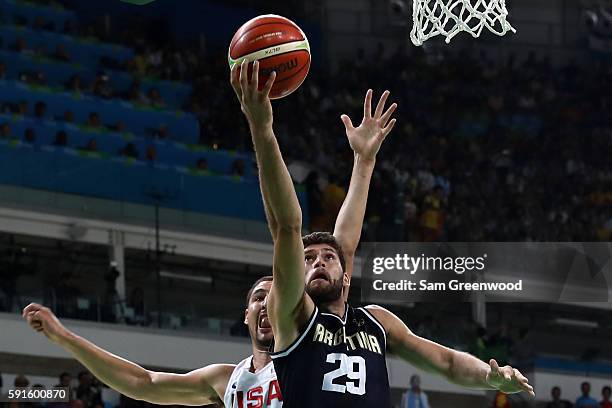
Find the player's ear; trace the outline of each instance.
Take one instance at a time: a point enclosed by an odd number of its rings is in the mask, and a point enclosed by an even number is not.
[[[348,274],[349,273],[345,273],[347,272],[343,273],[343,286],[347,287],[350,286],[350,278]]]
[[[248,325],[248,309],[249,308],[245,309],[244,316],[244,324],[247,325]]]

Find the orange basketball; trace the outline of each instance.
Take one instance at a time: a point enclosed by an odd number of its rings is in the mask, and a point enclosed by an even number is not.
[[[285,97],[297,89],[304,80],[308,73],[310,65],[310,49],[308,41],[302,30],[289,19],[276,15],[263,15],[252,19],[240,27],[233,37],[229,47],[228,58],[230,69],[236,64],[240,64],[245,59],[250,62],[258,60],[260,64],[259,81],[259,87],[262,88],[272,71],[276,71],[277,75],[269,97],[275,99]],[[253,65],[249,64],[249,75]]]

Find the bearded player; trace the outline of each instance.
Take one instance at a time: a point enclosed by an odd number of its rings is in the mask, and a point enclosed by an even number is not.
[[[266,301],[272,285],[272,276],[258,279],[248,292],[246,300],[245,321],[249,329],[253,354],[236,365],[228,364],[215,364],[184,374],[153,372],[104,350],[70,331],[59,321],[50,309],[37,304],[30,304],[23,311],[23,315],[34,329],[45,334],[51,341],[63,348],[90,370],[98,379],[117,391],[131,398],[157,404],[201,405],[214,403],[233,408],[240,408],[262,404],[267,407],[281,407],[283,399],[269,351],[273,342],[273,335],[266,308]],[[373,128],[362,129],[358,132],[347,126],[346,132],[355,157],[349,190],[336,221],[334,235],[341,244],[345,259],[347,280],[351,277],[354,254],[359,241],[369,186],[374,164],[370,152],[374,146],[374,155],[382,141]],[[266,211],[267,221],[276,242],[276,222],[270,212]],[[263,195],[266,209],[270,208],[265,191]],[[394,103],[389,112],[389,117],[396,107]],[[344,297],[348,297],[348,286],[346,286]],[[388,94],[380,98],[383,104]],[[347,125],[347,117],[343,117],[343,122]]]
[[[466,353],[456,351],[417,336],[394,314],[379,306],[353,308],[344,301],[350,282],[342,247],[332,234],[314,233],[302,238],[302,215],[292,181],[283,159],[272,127],[273,116],[269,93],[276,76],[273,72],[260,91],[258,82],[259,67],[256,61],[250,79],[245,60],[239,74],[236,65],[232,71],[232,83],[249,124],[260,174],[260,185],[274,234],[273,282],[267,305],[268,316],[275,335],[273,361],[286,406],[293,408],[330,407],[391,407],[390,392],[386,363],[387,350],[410,364],[442,376],[461,386],[483,389],[497,389],[507,393],[527,392],[534,396],[533,388],[519,371],[509,366],[499,367],[494,359],[487,364]],[[371,106],[372,92],[368,91],[364,105],[364,119],[357,129],[346,115],[342,117],[348,132],[374,131],[375,137],[367,142],[369,158],[374,159],[381,142],[395,124],[388,109],[385,113],[383,97],[372,114]]]

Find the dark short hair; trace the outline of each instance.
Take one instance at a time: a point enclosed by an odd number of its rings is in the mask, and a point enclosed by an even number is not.
[[[67,372],[62,372],[59,376],[60,379],[66,376],[71,376],[71,374]]]
[[[607,392],[605,391],[612,393],[612,389],[611,387],[606,385],[606,387],[605,385],[602,389],[602,393]]]
[[[274,276],[268,275],[260,278],[256,281],[253,284],[249,290],[246,297],[246,306],[248,307],[250,299],[251,296],[255,288],[259,283],[267,281],[272,281]]]
[[[328,245],[334,249],[338,255],[339,259],[343,272],[347,271],[346,270],[346,265],[343,251],[340,245],[332,234],[328,232],[313,232],[313,233],[306,235],[302,238],[304,249],[312,245],[320,244],[324,244]]]

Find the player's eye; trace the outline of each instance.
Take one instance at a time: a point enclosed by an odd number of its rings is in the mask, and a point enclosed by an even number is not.
[[[326,257],[327,260],[331,260],[335,259],[335,256],[332,254],[328,254]]]
[[[312,262],[314,258],[312,255],[306,255],[305,257],[305,261],[308,262]]]

